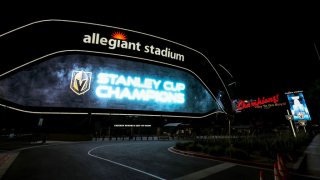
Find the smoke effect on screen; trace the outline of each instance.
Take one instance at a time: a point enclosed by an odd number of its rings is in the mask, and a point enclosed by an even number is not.
[[[0,80],[0,98],[23,106],[40,107],[86,108],[103,109],[130,110],[155,111],[166,112],[193,113],[206,113],[219,110],[214,98],[198,79],[188,72],[178,69],[116,58],[76,54],[74,55],[63,55],[51,58],[12,74]],[[171,82],[173,87],[180,83],[185,85],[185,89],[178,91],[171,90],[165,93],[180,93],[184,95],[184,102],[181,101],[177,103],[161,102],[154,100],[131,100],[127,97],[120,99],[113,96],[110,98],[102,98],[97,96],[96,89],[102,85],[97,82],[99,73],[105,73],[121,75],[125,77],[135,77],[143,79],[150,79],[154,81]],[[80,95],[76,94],[70,87],[73,73],[73,71],[77,71],[92,74],[89,89]],[[118,86],[121,88],[128,88],[132,94],[134,87]],[[167,91],[161,86],[157,91],[162,92]],[[85,83],[80,80],[78,83]]]

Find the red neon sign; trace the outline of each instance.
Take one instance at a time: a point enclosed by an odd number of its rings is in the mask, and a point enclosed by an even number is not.
[[[237,110],[240,110],[238,111],[248,108],[258,106],[265,104],[272,103],[278,103],[279,101],[279,94],[277,94],[271,97],[265,98],[266,97],[259,98],[256,100],[249,102],[245,102],[244,100],[240,100],[237,105]]]

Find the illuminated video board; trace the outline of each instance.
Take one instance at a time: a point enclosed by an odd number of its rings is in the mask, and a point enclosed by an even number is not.
[[[293,120],[297,121],[302,120],[311,120],[310,114],[306,104],[305,101],[302,91],[296,91],[298,92],[294,92],[286,93],[289,102],[291,113],[293,116]]]
[[[23,106],[42,107],[88,108],[133,110],[148,111],[173,112],[186,113],[207,113],[218,109],[214,99],[199,80],[185,71],[162,66],[127,60],[116,58],[87,55],[76,54],[72,55],[64,55],[55,57],[16,73],[0,81],[0,98]]]

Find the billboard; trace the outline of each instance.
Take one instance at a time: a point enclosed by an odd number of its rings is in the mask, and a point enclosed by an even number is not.
[[[285,94],[287,94],[288,102],[289,100],[291,114],[293,115],[293,120],[297,121],[302,120],[311,120],[310,114],[305,101],[302,91],[297,91],[295,92],[290,92]]]
[[[132,61],[123,58],[96,56],[98,55],[71,54],[53,57],[8,76],[4,79],[0,80],[0,98],[26,107],[46,107],[69,108],[86,108],[101,110],[125,110],[180,113],[195,114],[205,114],[220,110],[216,100],[204,86],[196,77],[185,71],[164,66]]]
[[[0,35],[0,44],[2,61],[11,63],[3,63],[0,67],[0,105],[12,109],[30,113],[45,113],[50,114],[54,113],[81,114],[90,112],[105,113],[113,113],[115,109],[117,114],[128,113],[123,111],[130,111],[134,114],[141,113],[141,115],[153,113],[159,116],[167,115],[183,117],[204,117],[216,113],[227,113],[232,111],[230,94],[219,70],[207,57],[200,52],[189,47],[167,39],[128,29],[94,23],[68,20],[52,19],[46,19],[23,25]]]

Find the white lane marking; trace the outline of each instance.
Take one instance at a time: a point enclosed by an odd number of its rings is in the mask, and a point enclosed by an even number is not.
[[[211,167],[195,172],[181,177],[174,179],[177,180],[188,180],[199,179],[204,178],[210,175],[223,171],[232,167],[236,166],[235,164],[231,163],[224,163]]]
[[[91,152],[95,150],[103,147],[109,146],[111,145],[105,145],[103,146],[99,146],[92,149],[88,151],[88,155],[98,159],[100,159],[111,163],[114,164],[130,169],[144,174],[155,178],[158,179],[165,180],[165,179],[155,175],[149,173],[135,168],[130,166],[119,163],[105,158],[92,154]]]

